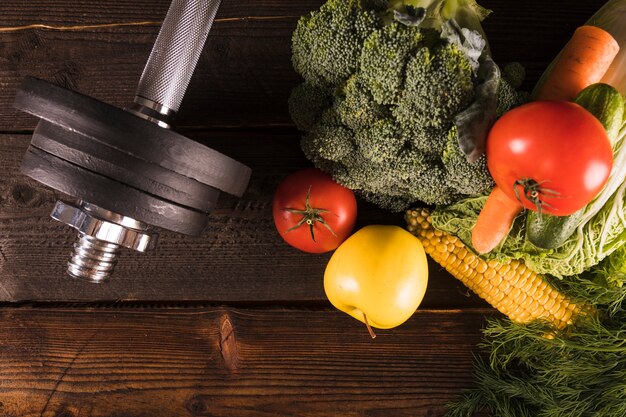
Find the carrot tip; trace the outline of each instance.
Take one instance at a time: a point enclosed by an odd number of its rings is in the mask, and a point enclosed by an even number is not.
[[[517,215],[523,209],[522,205],[505,194],[497,185],[492,191],[478,217],[473,229],[471,238],[473,248],[480,254],[485,254],[490,252],[500,244],[507,236],[514,220]]]

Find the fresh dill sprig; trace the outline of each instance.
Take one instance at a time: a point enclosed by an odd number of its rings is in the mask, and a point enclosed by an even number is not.
[[[626,417],[626,314],[622,313],[609,318],[602,319],[596,315],[583,317],[564,331],[557,331],[548,324],[538,323],[522,325],[506,320],[490,320],[485,330],[485,339],[481,346],[488,356],[476,358],[476,372],[478,388],[466,394],[458,401],[452,405],[447,417],[468,417],[478,410],[487,409],[495,417]]]
[[[615,252],[590,273],[553,282],[570,298],[589,307],[576,317],[575,323],[559,331],[547,323],[538,322],[522,325],[506,319],[493,319],[488,321],[480,347],[484,355],[476,358],[477,388],[466,393],[451,405],[446,417],[469,417],[480,411],[487,411],[495,417],[626,417],[626,293],[626,247]]]

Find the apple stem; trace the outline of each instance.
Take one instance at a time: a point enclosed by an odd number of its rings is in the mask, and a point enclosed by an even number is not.
[[[368,331],[372,339],[376,339],[376,335],[370,325],[366,315],[367,314],[363,313],[365,323]]]

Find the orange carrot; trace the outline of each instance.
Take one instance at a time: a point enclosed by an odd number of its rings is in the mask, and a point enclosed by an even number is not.
[[[523,207],[520,203],[512,199],[503,192],[500,187],[495,186],[488,197],[484,206],[477,219],[477,221],[472,231],[472,245],[476,251],[480,254],[488,253],[504,240],[508,234],[514,220]]]
[[[617,42],[607,31],[594,26],[586,25],[578,28],[553,63],[546,78],[538,88],[535,100],[573,100],[584,88],[601,80],[620,49]]]

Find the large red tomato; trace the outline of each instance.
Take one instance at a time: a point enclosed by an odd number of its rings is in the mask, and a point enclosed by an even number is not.
[[[353,192],[335,182],[330,176],[315,168],[309,168],[297,172],[284,179],[275,192],[273,203],[273,216],[276,227],[282,238],[291,245],[303,251],[313,253],[322,253],[336,249],[351,233],[355,225],[357,209],[356,199]]]
[[[575,103],[562,101],[536,101],[519,107],[508,112],[495,123],[488,136],[486,147],[488,168],[497,185],[511,198],[520,201],[524,207],[556,215],[566,215],[574,213],[589,203],[601,190],[608,178],[612,168],[613,159],[611,146],[604,127],[591,113]]]

